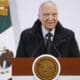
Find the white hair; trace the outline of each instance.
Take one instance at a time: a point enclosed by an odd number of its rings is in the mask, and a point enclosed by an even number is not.
[[[56,7],[57,10],[57,6],[54,1],[50,0],[43,2],[40,6],[39,11],[39,13],[43,6],[44,6],[48,4],[51,4]]]

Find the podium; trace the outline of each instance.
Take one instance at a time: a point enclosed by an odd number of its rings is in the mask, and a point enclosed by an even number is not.
[[[23,75],[21,76],[25,75],[29,75],[27,76],[32,75],[33,75],[32,72],[32,67],[33,61],[36,59],[33,57],[29,58],[14,58],[12,62],[12,75],[15,76],[20,75],[18,76]],[[80,75],[80,58],[79,57],[77,58],[58,58],[59,61],[61,65],[61,75]]]

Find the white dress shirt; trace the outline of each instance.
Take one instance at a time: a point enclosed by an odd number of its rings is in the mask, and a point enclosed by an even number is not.
[[[48,34],[50,32],[53,36],[51,37],[51,41],[53,41],[54,35],[55,29],[53,29],[50,31],[47,30],[47,28],[46,30],[44,26],[42,26],[42,33],[44,40],[47,39],[46,34]]]

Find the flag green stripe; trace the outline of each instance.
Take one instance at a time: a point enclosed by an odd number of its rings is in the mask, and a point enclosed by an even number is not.
[[[11,19],[10,14],[10,10],[8,8],[8,15],[6,16],[0,16],[0,33],[4,32],[4,31],[10,27],[11,27]]]

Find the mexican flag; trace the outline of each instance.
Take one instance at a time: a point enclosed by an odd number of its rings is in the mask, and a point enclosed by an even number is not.
[[[13,28],[12,24],[13,26],[12,21],[9,7],[9,3],[8,0],[0,0],[0,50],[5,47],[6,48],[10,49],[11,51],[15,52],[15,41]]]
[[[8,4],[8,0],[0,0],[0,34],[10,27],[11,27],[12,23],[11,25],[11,18]]]

